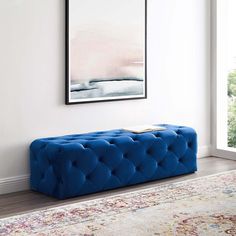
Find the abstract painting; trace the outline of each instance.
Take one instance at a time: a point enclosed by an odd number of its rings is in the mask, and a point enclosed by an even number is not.
[[[146,12],[147,8],[146,0],[66,0],[66,104],[70,104],[90,102],[107,101],[129,99],[138,99],[147,97],[146,58]]]

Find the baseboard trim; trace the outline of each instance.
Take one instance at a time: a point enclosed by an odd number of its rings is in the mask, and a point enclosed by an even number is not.
[[[29,175],[20,175],[22,176],[17,176],[6,178],[0,179],[0,194],[4,194],[21,191],[29,189]]]
[[[213,149],[211,152],[213,157],[214,156],[220,158],[232,160],[236,161],[236,153],[233,151],[226,150],[222,150],[218,149],[219,150]]]
[[[218,155],[212,155],[217,158],[222,158],[223,159],[236,161],[236,157],[234,156],[224,156],[226,155],[218,156],[220,155],[216,156]]]
[[[209,157],[211,154],[211,146],[200,146],[198,149],[198,155],[197,153],[198,158],[200,158]]]

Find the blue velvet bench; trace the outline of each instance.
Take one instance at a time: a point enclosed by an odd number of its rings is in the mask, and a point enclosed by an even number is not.
[[[191,128],[182,126],[164,125],[167,129],[163,131],[148,132],[140,134],[136,134],[122,130],[115,130],[83,134],[79,134],[39,139],[35,140],[30,147],[30,165],[31,177],[30,179],[31,189],[57,198],[62,199],[132,185],[179,175],[191,173],[197,170],[196,160],[197,148],[197,137],[196,132]]]

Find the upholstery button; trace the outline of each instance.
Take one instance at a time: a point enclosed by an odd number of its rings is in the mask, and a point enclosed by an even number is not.
[[[192,147],[192,143],[190,141],[188,144],[189,149],[190,148]]]
[[[58,175],[57,180],[58,182],[62,184],[63,184],[63,181],[61,177],[59,176]]]
[[[88,175],[86,176],[85,177],[86,180],[90,180],[90,176]]]
[[[77,166],[77,162],[75,161],[73,161],[72,164],[73,166]]]
[[[43,149],[48,145],[45,144],[44,143],[41,147],[41,149]]]
[[[128,154],[126,153],[122,155],[124,156],[123,157],[127,159],[128,158]]]
[[[152,154],[152,153],[150,149],[149,149],[145,152],[150,155]]]

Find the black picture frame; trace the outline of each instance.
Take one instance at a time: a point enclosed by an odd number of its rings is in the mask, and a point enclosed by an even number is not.
[[[143,0],[145,4],[144,3],[145,8],[144,11],[145,17],[144,27],[145,25],[144,34],[144,56],[145,60],[144,69],[144,81],[143,83],[144,87],[143,91],[143,95],[139,97],[132,97],[132,95],[129,97],[123,98],[115,97],[111,99],[101,99],[97,98],[96,100],[85,100],[87,101],[82,100],[80,101],[76,100],[72,101],[70,98],[71,93],[70,82],[70,41],[70,37],[69,33],[70,25],[69,19],[70,21],[70,13],[69,9],[70,5],[70,0],[65,0],[65,104],[67,105],[71,105],[87,103],[108,102],[114,101],[131,100],[143,99],[147,99],[147,0]]]

